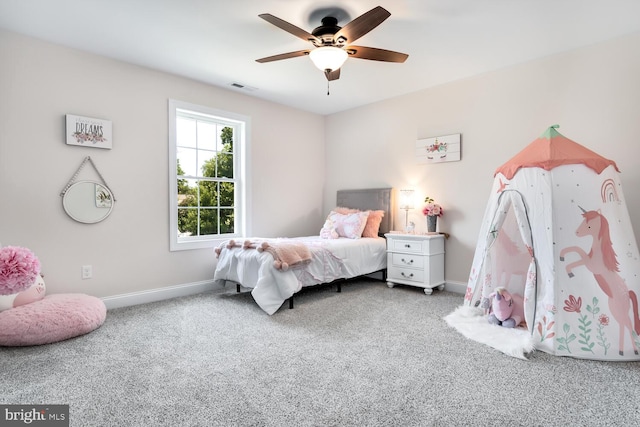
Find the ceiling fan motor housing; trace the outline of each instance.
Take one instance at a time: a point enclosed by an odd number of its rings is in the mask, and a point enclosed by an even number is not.
[[[341,38],[341,40],[334,40],[334,36],[342,27],[338,26],[338,21],[335,17],[327,16],[321,20],[322,25],[316,28],[312,31],[312,35],[321,41],[321,44],[315,43],[313,45],[320,46],[340,46],[347,40]]]

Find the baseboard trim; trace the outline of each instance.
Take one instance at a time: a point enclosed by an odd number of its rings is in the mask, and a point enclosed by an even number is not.
[[[107,309],[112,309],[131,306],[164,300],[179,297],[197,294],[214,289],[214,285],[212,280],[165,287],[107,297],[102,298]]]
[[[446,281],[445,286],[445,290],[448,291],[456,293],[463,294],[463,296],[466,292],[467,284],[466,282]]]
[[[131,306],[160,301],[168,299],[196,294],[216,289],[212,280],[204,281],[166,287],[137,292],[130,293],[101,298],[105,304],[107,309],[112,309]],[[444,290],[465,295],[467,283],[452,281],[446,281]]]

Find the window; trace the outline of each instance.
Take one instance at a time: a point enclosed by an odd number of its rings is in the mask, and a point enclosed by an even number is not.
[[[224,239],[244,235],[248,228],[245,221],[246,199],[246,162],[248,117],[173,100],[169,100],[170,235],[170,250],[176,250],[215,247]]]

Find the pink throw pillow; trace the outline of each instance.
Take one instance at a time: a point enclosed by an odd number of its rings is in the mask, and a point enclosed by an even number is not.
[[[362,234],[362,237],[373,238],[378,237],[381,222],[384,215],[384,210],[378,210],[372,211],[370,210],[368,215],[367,222]]]

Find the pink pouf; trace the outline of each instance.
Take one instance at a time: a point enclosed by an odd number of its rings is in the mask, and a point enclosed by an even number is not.
[[[64,340],[91,332],[103,324],[106,317],[106,307],[101,299],[83,294],[53,294],[46,296],[41,300],[0,312],[0,346],[25,346],[46,344]]]

